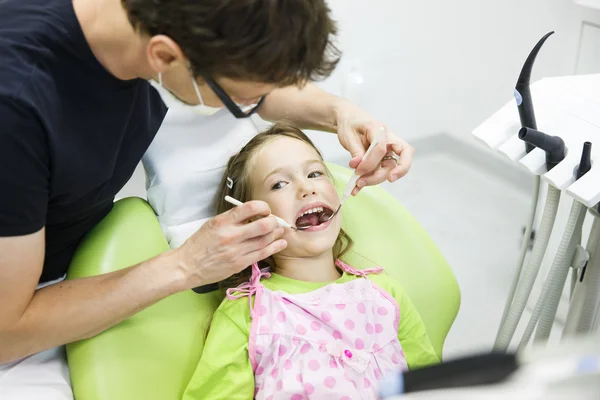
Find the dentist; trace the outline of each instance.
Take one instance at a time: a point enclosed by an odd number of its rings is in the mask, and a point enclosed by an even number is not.
[[[399,178],[409,170],[413,149],[391,133],[364,162],[362,156],[380,123],[350,103],[321,91],[310,82],[330,75],[340,56],[332,41],[337,29],[323,0],[0,0],[0,257],[0,399],[72,399],[62,345],[96,335],[171,294],[218,281],[286,247],[273,216],[247,224],[243,221],[271,214],[266,203],[252,202],[212,219],[181,246],[146,262],[109,274],[78,280],[63,281],[77,244],[111,209],[115,195],[131,176],[160,127],[168,107],[182,106],[207,115],[224,106],[236,119],[257,112],[266,120],[288,119],[302,127],[336,132],[343,147],[353,155],[350,165],[363,175],[357,188]],[[197,134],[218,139],[219,133],[199,130]],[[394,152],[399,162],[381,161]]]

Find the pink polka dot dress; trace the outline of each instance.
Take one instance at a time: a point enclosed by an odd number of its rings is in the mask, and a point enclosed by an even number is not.
[[[269,275],[254,265],[252,280],[247,284],[228,291],[229,298],[255,295],[251,313],[252,322],[249,343],[249,355],[255,377],[255,398],[269,400],[281,399],[291,400],[325,399],[330,400],[377,399],[378,382],[388,373],[407,369],[404,353],[398,338],[400,314],[397,302],[388,294],[368,279],[357,279],[341,284],[332,283],[309,293],[291,294],[279,291],[273,291],[262,285],[259,278]],[[367,274],[381,272],[380,268],[358,270],[337,260],[336,265],[345,272],[365,278]]]

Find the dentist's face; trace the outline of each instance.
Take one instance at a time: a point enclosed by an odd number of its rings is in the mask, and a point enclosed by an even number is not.
[[[229,96],[234,102],[240,105],[247,105],[256,104],[260,99],[268,94],[277,87],[273,84],[234,80],[229,78],[220,77],[222,78],[214,78],[216,82]],[[182,101],[190,105],[198,105],[199,101],[194,89],[192,81],[193,78],[191,72],[186,68],[182,66],[175,66],[167,72],[162,74],[163,86]],[[200,78],[196,79],[204,104],[213,107],[223,107],[224,105],[206,82]]]
[[[175,41],[166,35],[157,35],[146,38],[145,57],[152,75],[146,78],[157,80],[158,74],[162,75],[163,86],[180,100],[189,105],[199,105],[199,100],[192,81],[194,77],[189,66],[190,62]],[[240,105],[250,105],[257,102],[276,88],[275,84],[230,79],[225,77],[211,76],[232,100]],[[211,107],[224,107],[218,97],[204,80],[196,78],[199,89],[204,105]]]
[[[297,231],[286,228],[283,237],[288,243],[287,248],[276,256],[280,257],[312,257],[331,251],[340,231],[341,214],[328,221],[320,224],[319,217],[322,212],[332,212],[338,208],[340,200],[333,184],[319,155],[309,144],[297,139],[282,136],[266,143],[253,157],[249,164],[250,172],[251,199],[267,201],[273,213],[295,226],[310,224],[310,229]]]

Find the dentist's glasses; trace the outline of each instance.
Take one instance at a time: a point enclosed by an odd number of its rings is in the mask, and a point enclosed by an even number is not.
[[[237,118],[247,118],[256,112],[265,100],[266,96],[261,97],[257,104],[252,108],[250,110],[244,111],[236,104],[220,85],[218,85],[214,79],[206,77],[205,79],[207,83],[220,100],[231,113],[233,115]]]

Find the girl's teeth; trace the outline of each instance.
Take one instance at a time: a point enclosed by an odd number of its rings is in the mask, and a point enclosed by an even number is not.
[[[318,208],[311,209],[304,212],[300,215],[303,216],[311,213],[322,212],[323,210],[323,208],[321,207],[316,207]]]

